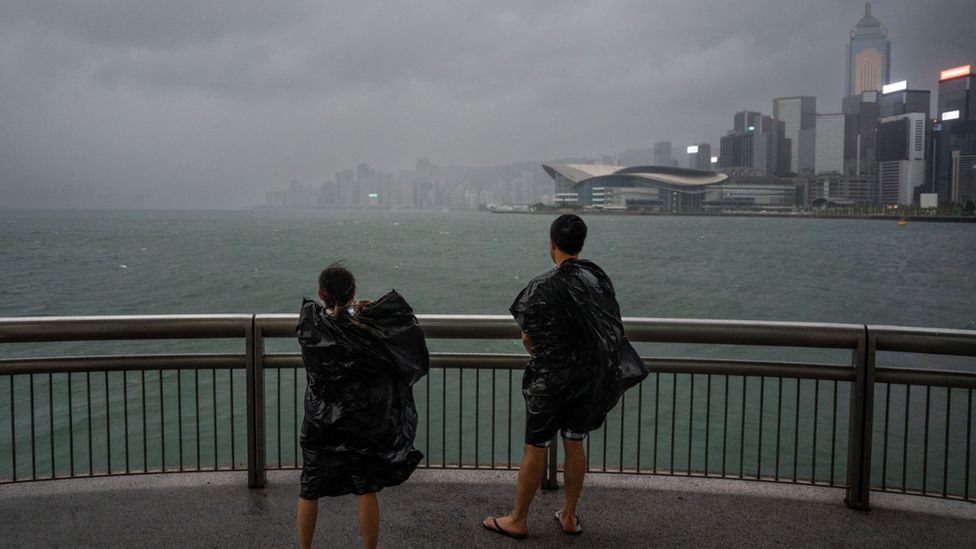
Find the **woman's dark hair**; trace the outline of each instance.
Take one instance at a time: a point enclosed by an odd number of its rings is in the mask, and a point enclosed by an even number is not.
[[[576,255],[582,250],[587,233],[587,227],[583,221],[579,216],[572,214],[564,214],[555,219],[551,225],[550,230],[550,237],[558,249],[567,254],[572,255]]]
[[[355,278],[351,272],[337,263],[335,263],[325,268],[320,274],[318,279],[319,289],[324,295],[324,302],[327,307],[332,308],[343,307],[354,297],[356,288]]]

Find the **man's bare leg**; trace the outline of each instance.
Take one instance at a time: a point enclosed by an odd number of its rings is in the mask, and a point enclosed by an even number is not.
[[[307,549],[311,547],[312,542],[317,519],[317,513],[318,509],[317,500],[308,500],[300,497],[298,501],[296,517],[296,524],[298,535],[299,547],[302,549]]]
[[[378,500],[375,493],[370,493],[357,496],[357,520],[364,548],[367,549],[376,549],[378,540],[379,518]]]
[[[525,444],[523,457],[518,473],[516,491],[512,512],[505,516],[497,517],[498,525],[507,532],[518,534],[526,533],[528,529],[527,521],[529,509],[534,496],[538,490],[544,473],[547,449]],[[489,528],[495,528],[489,516],[483,523]]]
[[[576,511],[584,481],[586,465],[584,447],[582,440],[571,440],[563,438],[563,443],[565,452],[564,469],[564,482],[565,502],[563,507],[560,511],[560,520],[563,530],[573,532],[576,528]]]

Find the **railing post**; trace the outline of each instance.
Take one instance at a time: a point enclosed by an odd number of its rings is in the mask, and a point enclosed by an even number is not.
[[[265,404],[264,393],[264,374],[263,370],[264,340],[261,330],[256,323],[256,315],[252,315],[251,321],[246,328],[246,384],[248,463],[248,487],[254,489],[266,487],[266,457],[264,408]]]
[[[558,450],[557,441],[558,437],[554,437],[549,446],[546,453],[545,470],[545,475],[543,479],[542,486],[543,490],[557,490],[559,486],[557,480],[557,471],[558,459],[557,454]]]
[[[845,499],[845,503],[849,508],[868,511],[869,505],[871,474],[871,457],[873,434],[873,410],[876,349],[876,339],[865,325],[865,334],[859,339],[858,348],[854,352],[853,360],[855,371],[855,379],[851,392],[847,477],[848,486]]]

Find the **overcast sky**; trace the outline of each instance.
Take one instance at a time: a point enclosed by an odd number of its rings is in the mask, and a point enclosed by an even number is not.
[[[771,113],[773,97],[804,94],[817,96],[819,112],[838,112],[844,85],[845,49],[851,28],[863,14],[863,2],[846,0],[639,0],[635,1],[461,0],[414,2],[225,0],[1,0],[0,5],[0,205],[76,207],[245,207],[262,201],[264,191],[297,181],[317,185],[337,171],[364,162],[384,170],[409,169],[420,156],[442,165],[486,166],[526,160],[605,154],[672,139],[677,147],[702,140],[716,145],[740,109]],[[890,29],[893,80],[908,79],[912,88],[935,89],[939,68],[976,62],[976,3],[972,0],[881,0],[873,3],[873,14]]]

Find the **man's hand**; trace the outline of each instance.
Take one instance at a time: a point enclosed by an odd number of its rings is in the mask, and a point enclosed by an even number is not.
[[[521,340],[526,351],[532,356],[532,343],[527,333],[522,332],[521,336]]]

